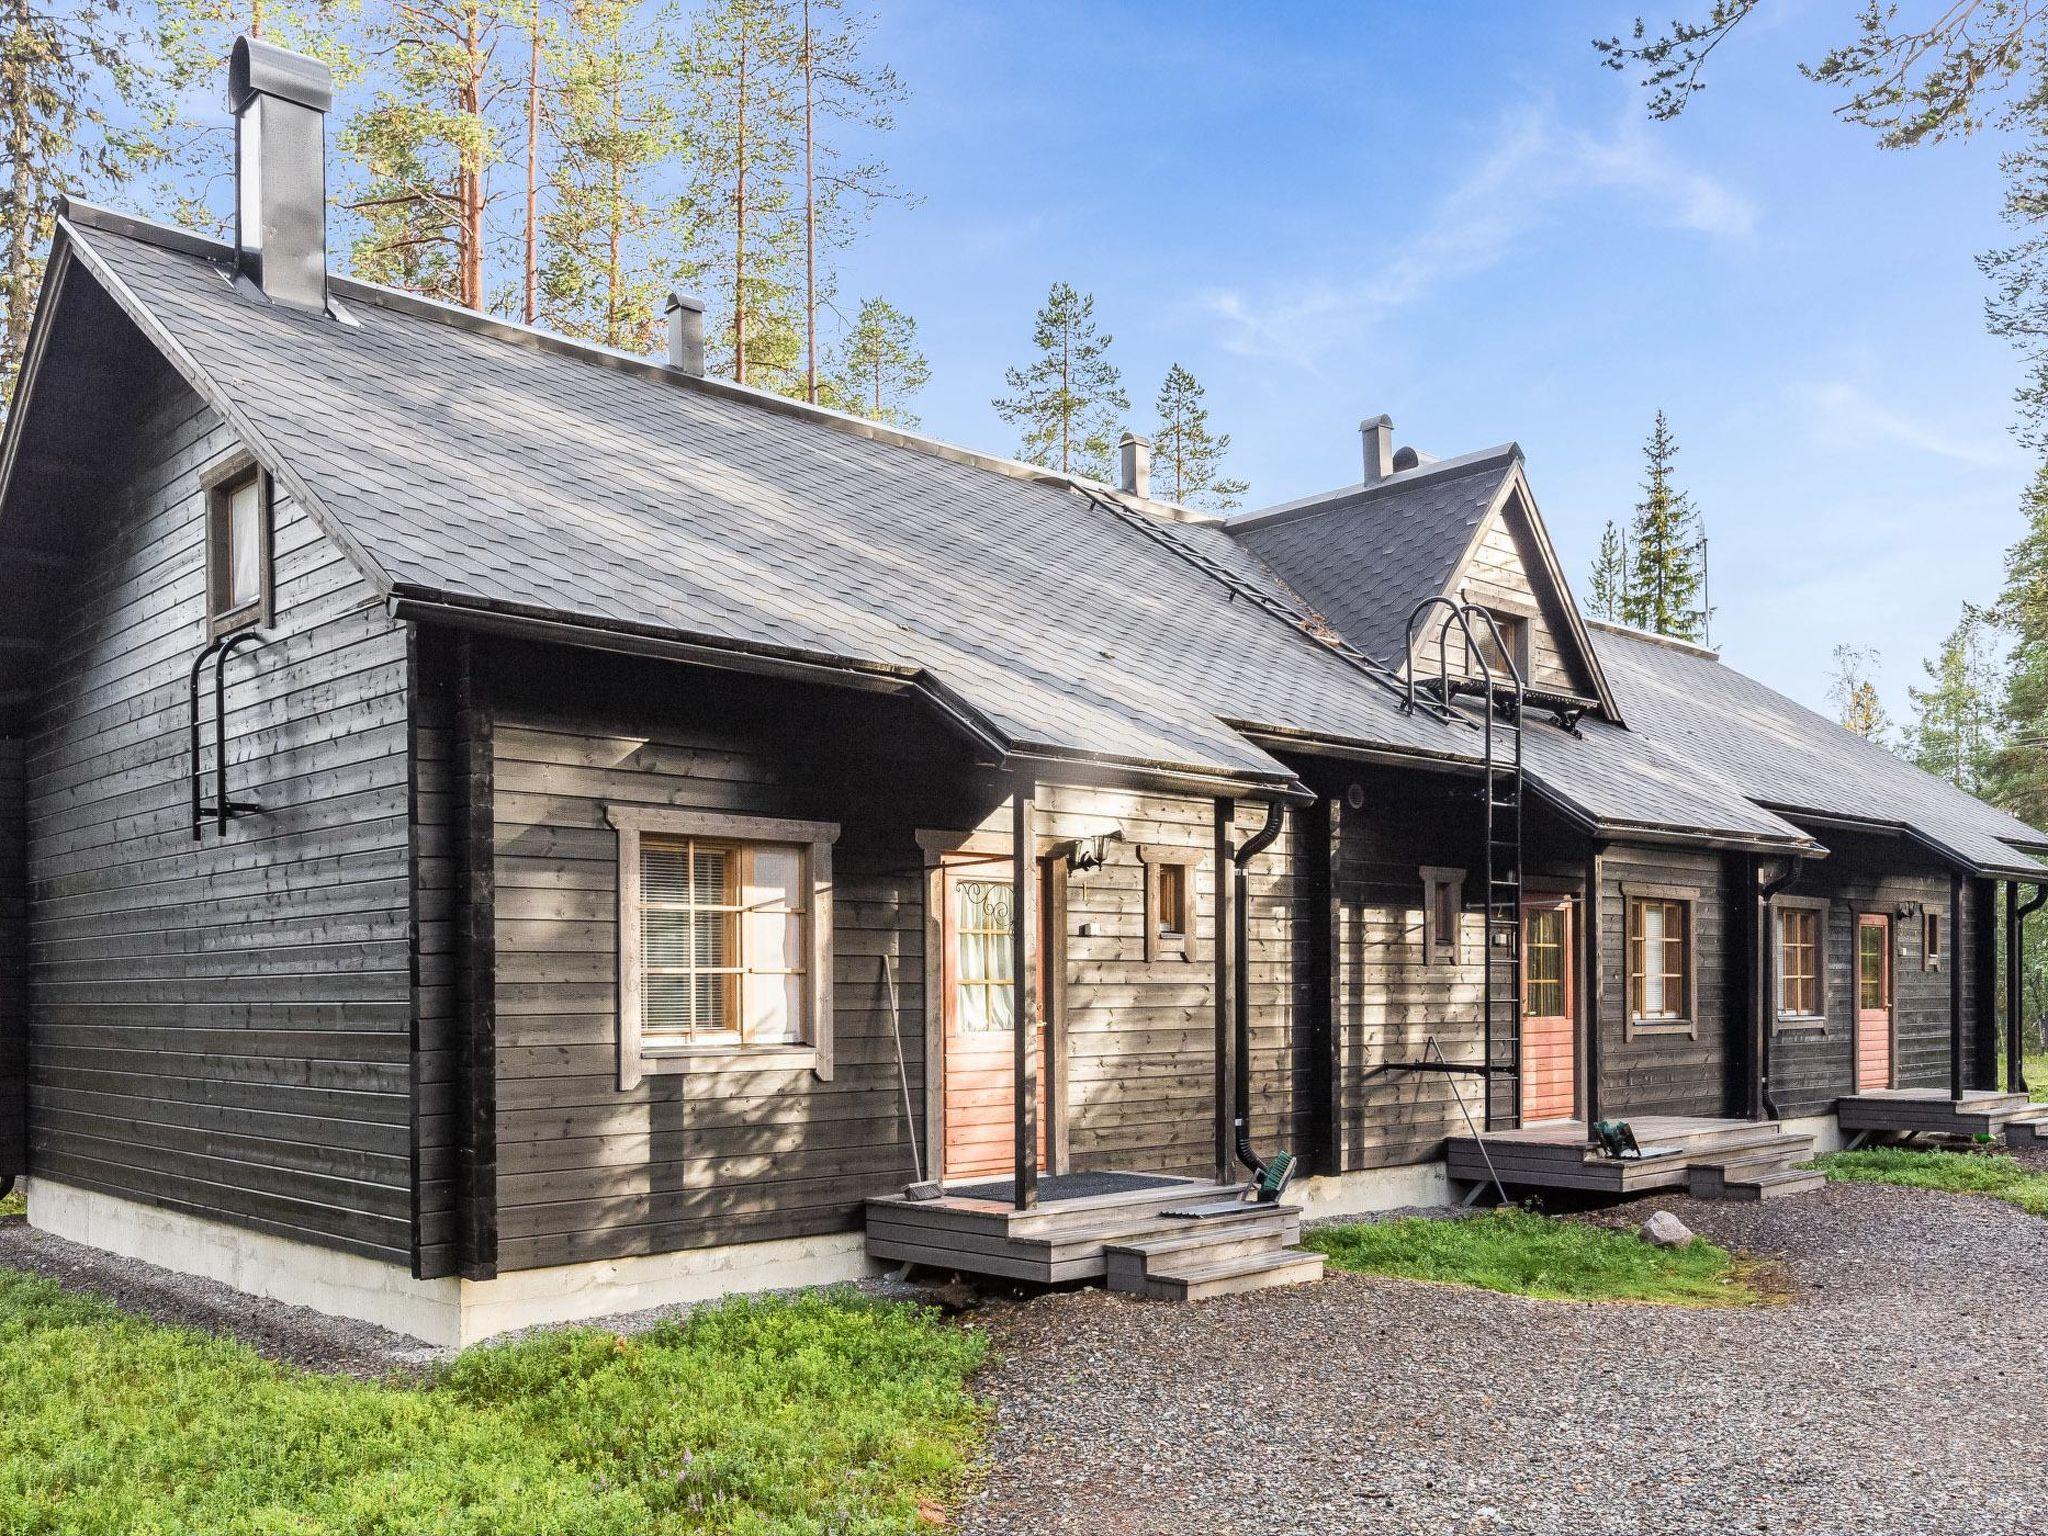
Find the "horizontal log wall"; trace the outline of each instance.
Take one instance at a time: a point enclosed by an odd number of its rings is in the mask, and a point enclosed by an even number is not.
[[[343,553],[282,492],[275,510],[276,624],[229,662],[228,787],[263,810],[193,842],[187,785],[187,669],[206,641],[203,471],[238,451],[231,433],[182,387],[136,425],[146,449],[127,486],[96,514],[81,557],[64,575],[25,743],[27,865],[33,904],[30,943],[32,1162],[35,1174],[232,1223],[398,1261],[411,1259],[411,1208],[405,637]]]
[[[1711,1117],[1740,1113],[1741,1033],[1747,1014],[1740,981],[1740,929],[1732,902],[1740,899],[1740,869],[1732,858],[1713,853],[1615,844],[1605,854],[1599,912],[1602,983],[1600,995],[1600,1108],[1603,1116],[1667,1114]],[[1629,1030],[1627,1018],[1626,905],[1630,888],[1665,887],[1694,891],[1692,1033]]]

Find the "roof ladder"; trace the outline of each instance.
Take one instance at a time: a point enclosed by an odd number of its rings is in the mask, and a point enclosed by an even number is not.
[[[1308,615],[1233,572],[1228,567],[1175,536],[1153,517],[1101,496],[1078,484],[1072,488],[1092,503],[1210,577],[1236,596],[1256,605],[1404,700],[1405,708],[1414,709],[1419,702],[1424,711],[1447,723],[1470,724],[1468,719],[1450,705],[1448,698],[1416,700],[1412,686],[1406,687],[1392,670]]]
[[[1488,1130],[1518,1125],[1522,1068],[1522,942],[1524,762],[1523,719],[1527,693],[1517,660],[1509,651],[1491,613],[1477,605],[1439,596],[1420,602],[1409,616],[1406,688],[1409,707],[1433,695],[1446,706],[1459,693],[1477,692],[1481,699],[1484,864],[1483,1057],[1487,1085],[1486,1122]],[[1418,626],[1438,608],[1445,611],[1436,632],[1437,676],[1419,687],[1414,657]],[[1463,641],[1463,677],[1451,673],[1449,640],[1454,627]],[[1509,1085],[1504,1103],[1494,1086],[1503,1080]],[[1477,686],[1468,674],[1478,671]]]

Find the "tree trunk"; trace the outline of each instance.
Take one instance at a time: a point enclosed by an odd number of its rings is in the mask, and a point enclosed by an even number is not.
[[[459,257],[459,302],[465,307],[481,311],[484,303],[483,254],[483,224],[484,206],[481,144],[472,141],[462,148],[458,175]],[[464,6],[463,39],[466,58],[457,102],[461,113],[479,124],[481,119],[484,60],[480,0],[471,0]]]
[[[528,91],[525,215],[524,232],[524,287],[523,318],[528,325],[536,324],[537,317],[539,257],[538,236],[538,175],[542,9],[540,0],[534,0],[532,12]]]
[[[31,154],[33,127],[27,64],[18,57],[10,61],[5,75],[0,77],[0,100],[6,104],[6,146],[12,172],[5,216],[4,282],[7,301],[6,330],[0,341],[0,383],[11,387],[14,371],[23,356],[31,317],[33,284],[30,276],[36,256],[37,200]],[[18,37],[25,37],[34,23],[29,0],[9,0],[7,26]]]
[[[816,227],[814,147],[814,69],[811,0],[803,0],[803,60],[804,106],[806,266],[806,399],[814,404],[818,401]]]
[[[746,227],[747,223],[748,144],[747,135],[747,40],[743,21],[737,56],[736,101],[735,263],[734,274],[734,375],[736,383],[747,383]]]

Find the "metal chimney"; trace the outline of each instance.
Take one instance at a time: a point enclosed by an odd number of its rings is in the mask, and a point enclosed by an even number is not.
[[[1361,422],[1360,429],[1363,446],[1364,483],[1370,485],[1386,478],[1394,472],[1393,425],[1389,416],[1383,414]]]
[[[1124,492],[1143,498],[1149,498],[1150,459],[1152,444],[1146,439],[1126,430],[1119,441],[1120,487]]]
[[[704,303],[701,299],[673,291],[667,300],[668,367],[700,378],[704,372]]]
[[[244,35],[233,45],[229,77],[229,105],[236,118],[237,248],[239,269],[272,300],[325,311],[327,303],[325,229],[324,116],[332,102],[332,76],[323,62]]]

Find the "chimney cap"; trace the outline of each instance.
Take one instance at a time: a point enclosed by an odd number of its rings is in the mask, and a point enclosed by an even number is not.
[[[666,311],[686,310],[701,315],[706,311],[705,301],[699,297],[679,291],[673,291],[669,294],[666,304]]]
[[[229,77],[229,107],[238,114],[255,95],[271,95],[325,114],[332,106],[333,97],[332,73],[321,60],[244,35],[236,39],[232,49]]]

